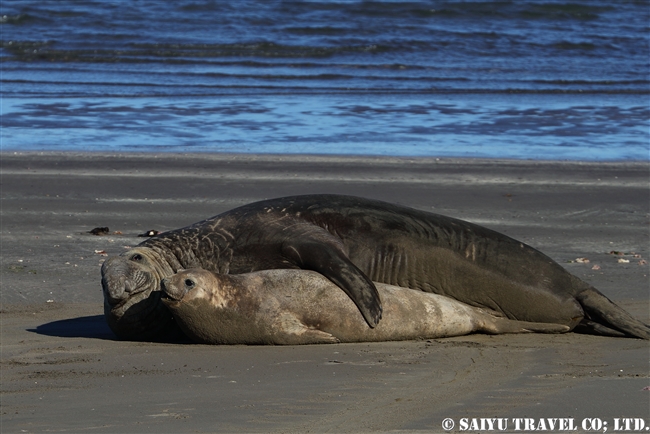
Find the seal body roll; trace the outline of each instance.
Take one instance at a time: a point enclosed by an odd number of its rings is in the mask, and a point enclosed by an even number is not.
[[[384,309],[383,320],[374,328],[368,328],[353,302],[330,281],[318,273],[304,270],[269,270],[237,275],[219,275],[200,269],[183,270],[163,280],[164,295],[163,300],[186,335],[196,342],[211,344],[302,344],[404,340],[448,337],[478,332],[493,333],[521,333],[534,331],[552,333],[569,331],[569,327],[557,324],[521,322],[504,318],[480,308],[473,307],[444,296],[407,289],[380,283],[376,284]]]

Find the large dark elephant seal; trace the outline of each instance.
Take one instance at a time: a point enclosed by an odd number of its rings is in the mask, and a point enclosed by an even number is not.
[[[355,303],[371,327],[376,326],[381,318],[381,303],[373,281],[445,295],[471,305],[496,311],[513,320],[562,324],[572,329],[581,324],[600,334],[650,339],[650,327],[635,319],[594,288],[573,275],[538,250],[500,233],[465,221],[374,200],[340,195],[306,195],[267,200],[246,205],[186,227],[160,234],[117,257],[110,258],[102,265],[102,282],[105,298],[105,311],[109,325],[119,337],[127,339],[155,339],[163,337],[174,327],[172,316],[160,299],[160,281],[181,269],[200,268],[222,274],[238,274],[267,269],[307,269],[319,272],[341,288]]]
[[[369,328],[351,299],[321,274],[305,270],[268,270],[235,275],[220,275],[201,269],[183,270],[163,280],[163,303],[167,305],[183,332],[194,341],[207,344],[268,344],[285,345],[349,342],[363,342],[439,338],[482,332],[493,334],[535,332],[564,332],[570,329],[565,325],[523,322],[496,316],[483,309],[470,306],[445,296],[379,283],[375,283],[383,305],[383,318],[375,328]]]

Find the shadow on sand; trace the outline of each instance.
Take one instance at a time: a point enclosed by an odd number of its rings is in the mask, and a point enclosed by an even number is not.
[[[94,315],[55,321],[43,324],[38,326],[34,329],[28,329],[28,331],[43,335],[50,336],[73,338],[92,338],[110,340],[117,340],[116,336],[109,328],[103,315]]]
[[[48,336],[70,338],[90,338],[115,341],[120,340],[111,330],[107,324],[104,315],[95,315],[54,321],[40,325],[26,331]],[[180,333],[162,337],[159,339],[145,340],[149,342],[180,344],[190,344],[193,342]]]

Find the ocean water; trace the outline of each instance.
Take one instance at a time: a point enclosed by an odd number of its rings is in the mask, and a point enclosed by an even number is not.
[[[0,3],[1,150],[275,153],[338,154],[594,160],[650,160],[650,1],[437,1],[123,0],[4,0]]]

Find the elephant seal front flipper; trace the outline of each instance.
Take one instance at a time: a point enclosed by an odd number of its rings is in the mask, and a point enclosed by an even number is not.
[[[282,341],[277,343],[292,345],[312,344],[333,343],[340,343],[340,340],[328,332],[308,327],[294,314],[289,312],[284,312],[279,314],[272,328],[285,331]]]
[[[343,290],[356,304],[369,326],[375,328],[382,316],[381,301],[377,290],[373,282],[355,265],[349,259],[340,240],[335,237],[325,230],[313,225],[299,224],[286,231],[288,237],[282,244],[282,253],[302,269],[306,269],[316,271],[325,276]]]

